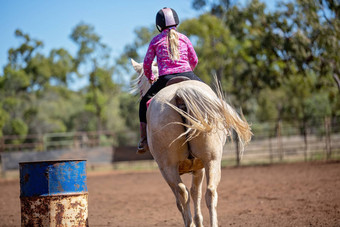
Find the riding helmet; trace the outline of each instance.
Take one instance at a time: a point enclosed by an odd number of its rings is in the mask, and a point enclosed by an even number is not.
[[[179,23],[179,18],[175,10],[171,8],[164,7],[163,9],[159,10],[156,16],[156,26],[159,31],[160,32],[169,27],[178,25]]]

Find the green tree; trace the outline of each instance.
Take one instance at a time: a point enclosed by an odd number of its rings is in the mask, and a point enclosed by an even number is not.
[[[73,58],[65,49],[52,50],[47,58],[39,51],[43,46],[43,42],[30,38],[29,35],[17,30],[14,35],[23,41],[18,48],[11,48],[8,52],[9,63],[4,67],[3,75],[0,81],[0,92],[1,94],[0,103],[2,107],[1,115],[3,115],[2,119],[6,118],[7,120],[1,127],[4,134],[26,135],[28,133],[43,133],[53,131],[66,131],[65,119],[46,114],[50,111],[50,105],[42,105],[43,100],[47,100],[50,94],[56,87],[65,88],[70,74],[73,68]],[[64,100],[58,100],[59,108],[55,107],[55,113],[60,110]],[[68,90],[61,91],[66,94]],[[54,97],[61,97],[57,95]]]
[[[126,45],[122,53],[116,60],[115,69],[116,67],[116,75],[120,79],[116,78],[116,80],[124,82],[128,84],[132,77],[134,79],[135,72],[132,68],[130,58],[142,63],[145,53],[146,49],[153,36],[155,36],[158,32],[153,25],[151,28],[145,27],[137,28],[134,32],[136,37],[134,41],[130,44]],[[128,78],[123,81],[122,78]]]
[[[284,61],[271,50],[271,43],[273,38],[273,34],[268,32],[270,29],[270,25],[275,18],[273,15],[265,12],[265,5],[257,1],[253,1],[245,7],[241,8],[228,2],[224,2],[222,6],[218,7],[215,0],[211,13],[207,13],[196,18],[183,22],[181,28],[194,40],[199,40],[194,44],[200,60],[198,65],[197,74],[201,77],[206,78],[205,81],[209,81],[212,75],[216,74],[221,81],[224,89],[230,96],[229,97],[234,105],[241,106],[245,114],[254,113],[255,104],[257,103],[256,98],[262,90],[268,87],[273,88],[279,87],[282,81]]]
[[[197,20],[196,18],[186,21],[181,24],[180,29],[192,39],[195,41],[195,49],[199,58],[199,63],[195,72],[201,78],[205,81],[211,83],[212,75],[216,75],[220,81],[224,78],[225,72],[231,66],[234,50],[236,49],[237,41],[230,33],[229,29],[225,27],[223,21],[213,15],[207,14],[203,14]]]
[[[38,57],[36,53],[38,52],[39,48],[43,45],[41,41],[31,39],[28,34],[23,34],[19,29],[15,33],[16,37],[20,38],[24,41],[17,49],[11,48],[8,52],[9,63],[5,66],[0,84],[0,93],[1,91],[0,101],[2,108],[2,119],[9,119],[2,126],[2,130],[3,134],[12,134],[25,135],[27,132],[27,125],[23,120],[23,116],[28,107],[32,97],[33,88],[38,87],[38,83],[34,83],[40,80],[31,70],[34,63]]]
[[[89,75],[89,84],[86,89],[86,103],[85,110],[94,114],[96,118],[96,130],[100,131],[104,129],[108,119],[107,110],[108,105],[112,100],[113,96],[115,95],[120,91],[112,79],[112,76],[114,69],[109,63],[110,57],[110,50],[106,45],[101,42],[101,38],[95,32],[93,27],[83,23],[81,23],[75,27],[71,34],[71,38],[78,46],[78,51],[75,60],[75,68],[78,75],[81,76]],[[115,118],[119,116],[111,116]]]

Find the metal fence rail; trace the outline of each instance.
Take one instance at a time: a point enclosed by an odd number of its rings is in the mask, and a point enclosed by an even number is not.
[[[279,138],[271,137],[253,141],[246,147],[240,163],[244,164],[259,163],[265,164],[266,163],[271,163],[289,161],[293,160],[298,161],[325,160],[340,160],[340,134],[332,134],[329,145],[325,136],[321,137],[314,135],[308,135],[306,141],[304,136],[295,135],[293,136],[286,136]],[[235,143],[229,143],[224,147],[223,160],[237,160],[237,147]]]
[[[49,133],[42,135],[36,135],[16,136],[18,135],[3,136],[0,140],[0,152],[21,151],[45,151],[57,149],[70,149],[87,147],[91,147],[110,146],[114,145],[116,138],[114,133],[110,131],[98,131],[94,132],[77,132],[55,133]]]

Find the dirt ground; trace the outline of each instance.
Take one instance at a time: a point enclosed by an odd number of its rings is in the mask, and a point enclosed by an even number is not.
[[[223,168],[221,182],[218,189],[219,196],[218,211],[219,226],[340,226],[340,162],[326,163],[318,162],[312,163],[278,164],[277,165],[230,168]],[[153,226],[183,226],[182,218],[176,206],[173,194],[158,171],[131,172],[112,171],[103,173],[93,172],[88,173],[89,207],[89,226],[136,226],[140,227]],[[0,226],[20,226],[20,217],[19,180],[2,180],[0,182]],[[202,208],[205,226],[209,226],[208,212],[203,199]],[[191,180],[191,175],[184,175],[183,180],[188,186]]]

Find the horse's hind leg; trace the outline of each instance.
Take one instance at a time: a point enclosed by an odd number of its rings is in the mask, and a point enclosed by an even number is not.
[[[186,227],[193,227],[195,226],[192,220],[192,218],[190,208],[190,195],[188,190],[184,184],[183,183],[178,173],[177,166],[173,166],[175,167],[161,168],[160,169],[162,174],[164,178],[172,190],[176,198],[177,207],[182,214],[184,222]]]
[[[217,211],[216,210],[218,199],[217,188],[220,181],[221,175],[221,161],[219,160],[213,160],[209,162],[208,162],[205,167],[206,171],[207,183],[207,190],[205,196],[207,206],[209,210],[210,216],[210,222],[212,227],[218,227]]]
[[[191,191],[191,195],[193,200],[195,213],[194,220],[195,223],[197,227],[203,227],[203,217],[201,211],[201,207],[202,189],[202,185],[204,177],[205,170],[204,169],[197,170],[193,172],[192,183]]]

